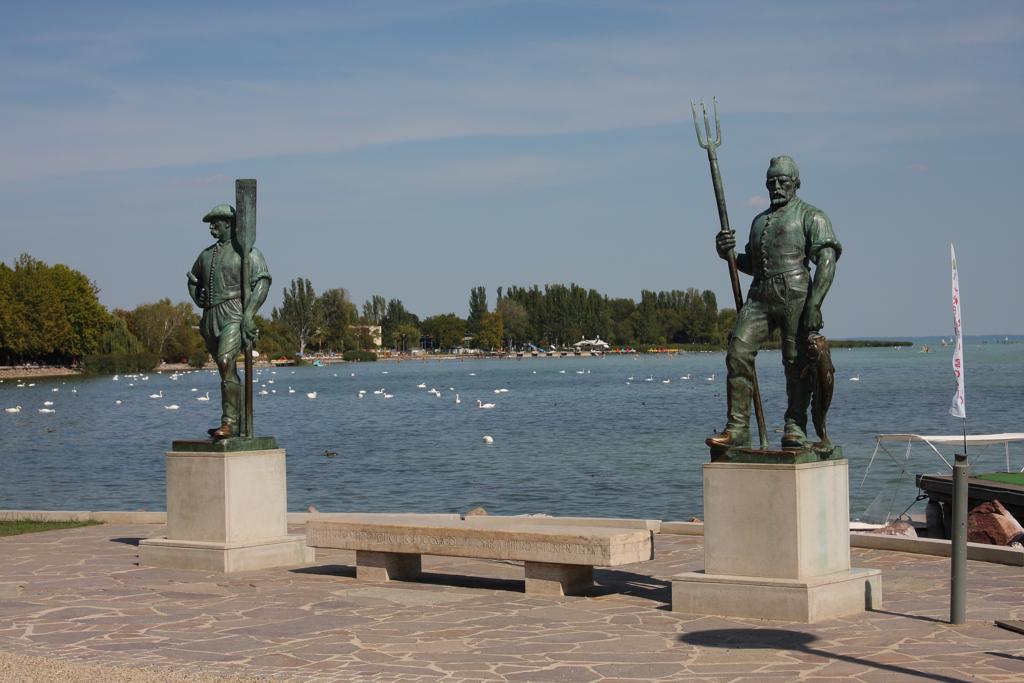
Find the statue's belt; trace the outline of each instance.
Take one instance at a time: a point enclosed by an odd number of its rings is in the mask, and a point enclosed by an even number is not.
[[[809,274],[809,270],[802,265],[780,272],[766,273],[758,274],[753,280],[751,286],[755,287],[763,284],[785,280],[786,276],[791,276],[798,273],[805,273]]]
[[[229,301],[240,300],[241,296],[241,291],[230,291],[218,297],[215,301],[205,303],[203,307],[205,309],[211,309]]]

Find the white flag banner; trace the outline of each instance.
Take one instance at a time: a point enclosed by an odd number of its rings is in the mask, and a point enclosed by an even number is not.
[[[959,286],[957,264],[954,247],[951,243],[953,325],[955,346],[952,363],[956,381],[956,393],[952,400],[949,413],[953,416],[966,419],[963,349]]]

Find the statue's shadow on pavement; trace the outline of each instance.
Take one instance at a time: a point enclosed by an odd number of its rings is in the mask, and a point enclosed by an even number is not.
[[[121,543],[126,545],[139,546],[141,539],[140,537],[115,537],[115,538],[108,539],[112,542]]]
[[[804,653],[897,674],[928,680],[950,683],[963,683],[963,679],[923,672],[913,669],[892,664],[885,664],[847,655],[839,654],[811,647],[818,637],[807,632],[778,629],[736,628],[738,629],[716,629],[686,633],[679,636],[679,641],[692,646],[741,650],[756,649],[770,649]]]
[[[669,581],[659,579],[646,575],[624,571],[609,569],[609,570],[594,570],[595,587],[588,595],[592,597],[609,594],[619,594],[641,598],[662,604],[659,609],[670,609],[671,603],[671,585]]]
[[[424,572],[414,578],[406,579],[392,579],[393,583],[407,583],[493,590],[522,591],[523,587],[523,580],[494,578],[463,574],[450,574],[439,572]],[[294,573],[316,575],[341,576],[356,579],[357,575],[357,567],[340,564],[327,564],[300,568],[289,570]]]
[[[595,597],[613,594],[628,595],[663,603],[662,609],[668,609],[671,596],[671,587],[669,582],[634,573],[611,570],[594,570],[595,585],[589,590],[584,592],[582,596]],[[524,589],[524,581],[520,579],[490,577],[468,574],[455,574],[433,571],[426,571],[413,579],[396,579],[397,582],[490,590],[497,590],[522,593]],[[356,578],[357,571],[355,566],[340,564],[326,564],[292,569],[293,573],[313,575],[340,576]],[[519,564],[513,562],[507,564]]]

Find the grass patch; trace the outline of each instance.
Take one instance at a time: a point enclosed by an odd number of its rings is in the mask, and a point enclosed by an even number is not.
[[[96,521],[37,521],[20,520],[16,521],[0,521],[0,537],[9,536],[60,529],[66,529],[98,525],[103,523]]]

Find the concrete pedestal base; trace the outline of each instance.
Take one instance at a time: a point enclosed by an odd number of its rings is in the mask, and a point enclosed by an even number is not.
[[[881,606],[881,574],[879,570],[854,568],[843,572],[803,580],[742,577],[706,574],[700,571],[674,576],[672,584],[672,611],[731,617],[751,618],[809,623],[856,613]]]
[[[285,451],[277,447],[255,450],[234,450],[215,442],[223,451],[201,442],[192,450],[183,450],[183,442],[175,442],[175,450],[166,453],[167,505],[167,537],[142,540],[139,547],[140,564],[183,569],[230,572],[298,565],[314,561],[314,550],[306,546],[304,536],[289,536],[287,530]]]
[[[315,550],[307,546],[303,535],[290,535],[283,538],[240,544],[217,543],[179,540],[164,538],[146,539],[140,542],[140,564],[178,569],[189,569],[229,573],[308,564],[314,561]]]
[[[847,461],[843,458],[820,461],[788,463],[743,462],[714,462],[704,465],[705,571],[677,575],[673,581],[673,610],[692,613],[805,622],[811,622],[850,614],[881,606],[881,578],[878,570],[850,569]]]

